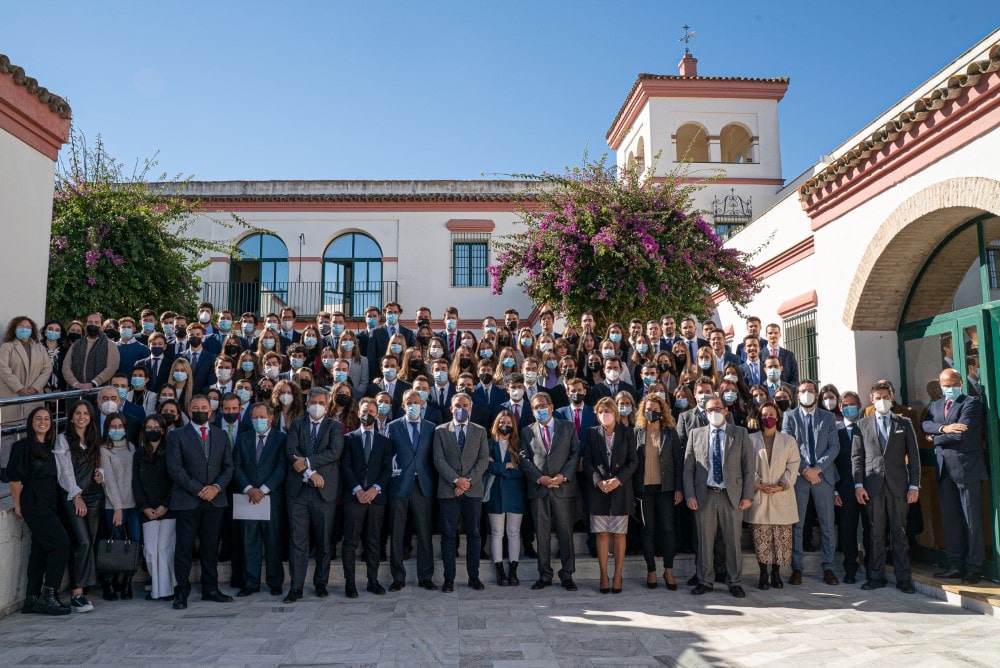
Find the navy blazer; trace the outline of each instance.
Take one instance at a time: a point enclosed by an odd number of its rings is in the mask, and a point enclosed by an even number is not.
[[[797,388],[799,381],[799,374],[796,357],[793,352],[784,347],[778,347],[778,357],[782,367],[781,381],[789,384]],[[770,356],[770,348],[766,344],[761,350],[761,357],[765,359]]]
[[[345,437],[342,464],[344,486],[343,495],[345,503],[359,503],[354,491],[357,487],[366,490],[377,485],[382,490],[371,503],[375,505],[386,505],[392,471],[393,446],[389,439],[373,430],[371,431],[372,447],[369,459],[365,461],[363,445],[363,430],[359,428]]]
[[[454,384],[449,382],[442,388],[439,388],[432,380],[431,387],[429,392],[428,403],[438,408],[446,422],[452,419],[450,407],[451,398],[456,394],[456,390]],[[445,400],[443,405],[439,399],[439,393],[441,389],[445,391]]]
[[[307,486],[303,478],[304,472],[296,472],[292,464],[295,456],[307,458],[313,471],[320,473],[324,480],[324,486],[319,490],[323,499],[328,502],[336,501],[340,474],[340,463],[344,448],[344,437],[343,426],[336,420],[324,416],[319,428],[316,452],[312,455],[308,454],[311,442],[311,419],[308,415],[293,421],[287,433],[286,444],[286,456],[288,464],[288,471],[285,484],[288,496],[294,498]]]
[[[525,427],[535,422],[534,415],[528,400],[522,399],[517,427],[519,431]],[[503,403],[493,415],[491,421],[494,421],[501,411],[508,410],[513,413],[511,400]]]
[[[152,376],[153,360],[152,356],[147,357],[136,362],[133,368],[143,368],[146,372],[148,380],[146,388],[158,392],[163,385],[167,384],[170,378],[170,369],[173,359],[169,353],[171,349],[168,345],[167,350],[161,358],[157,375],[154,379]]]
[[[580,422],[580,427],[577,435],[580,440],[581,452],[586,440],[586,435],[589,429],[597,425],[596,415],[592,407],[585,404],[581,407]],[[557,408],[554,413],[555,418],[568,421],[575,426],[573,411],[574,407],[572,405],[559,408]]]
[[[792,436],[799,445],[800,455],[800,473],[806,468],[814,465],[821,469],[821,477],[827,484],[834,486],[837,481],[836,457],[841,449],[834,414],[818,407],[813,410],[813,430],[816,459],[814,464],[810,464],[808,438],[805,415],[800,407],[786,412],[783,417],[782,431]]]
[[[747,356],[744,347],[744,343],[740,342],[736,349],[736,355],[740,358],[741,362],[747,362]],[[767,347],[768,344],[766,339],[763,337],[758,337],[759,344],[761,353],[763,353]]]
[[[961,485],[988,479],[987,470],[982,448],[983,414],[983,405],[979,398],[963,394],[958,397],[950,408],[946,419],[944,415],[945,398],[930,403],[922,425],[923,433],[933,436],[936,450],[938,480],[946,470],[956,484]],[[964,433],[942,434],[940,429],[947,424],[963,423],[968,427]]]
[[[412,388],[412,384],[397,377],[393,390],[392,403],[392,408],[395,415],[402,415],[402,398],[406,391]],[[380,392],[384,391],[385,381],[380,377],[379,379],[369,383],[364,396],[375,398]]]
[[[288,462],[285,450],[286,435],[277,428],[271,428],[266,438],[260,461],[256,461],[256,446],[259,435],[254,431],[245,431],[238,435],[235,448],[235,467],[236,493],[242,493],[249,486],[259,489],[267,487],[268,493],[280,499],[287,474]]]
[[[741,374],[745,383],[751,387],[756,384],[767,384],[766,370],[762,361],[759,357],[756,363],[744,362],[739,366]],[[758,374],[756,383],[754,382],[752,366],[756,366]]]
[[[389,493],[391,497],[407,498],[411,496],[415,482],[420,486],[421,493],[428,498],[433,498],[436,492],[437,475],[433,463],[433,439],[435,424],[425,418],[418,423],[419,438],[416,452],[412,446],[410,422],[406,417],[393,421],[389,424],[388,435],[392,445],[394,457],[393,476],[390,482]]]
[[[215,371],[215,363],[216,355],[207,350],[204,345],[200,351],[197,366],[193,367],[192,387],[195,394],[203,394],[209,387],[217,382]],[[184,353],[190,363],[192,356],[191,350],[189,349]]]
[[[173,482],[169,510],[195,510],[204,502],[197,497],[204,486],[217,485],[221,490],[210,503],[215,507],[224,507],[228,505],[225,491],[234,471],[233,457],[224,432],[214,426],[208,425],[208,457],[205,456],[205,447],[198,428],[192,423],[169,431],[167,435],[167,468]]]
[[[837,427],[838,438],[840,446],[835,462],[838,480],[835,491],[844,499],[853,499],[855,495],[852,462],[853,438],[848,438],[846,422],[841,422]],[[857,439],[861,438],[858,422],[853,423],[853,437]]]
[[[489,451],[490,461],[487,468],[487,476],[491,474],[494,478],[492,484],[489,500],[485,504],[485,511],[489,514],[516,513],[523,514],[527,512],[526,503],[526,486],[524,474],[520,467],[507,468],[506,464],[512,461],[511,452],[509,446],[505,457],[501,457],[499,442],[489,440]]]
[[[604,397],[609,397],[614,399],[616,393],[612,393],[612,387],[606,380],[592,386],[590,390],[591,399],[594,404],[600,399]],[[626,391],[631,394],[636,405],[640,402],[641,396],[638,390],[633,386],[620,379],[617,384],[617,392]],[[623,372],[624,377],[628,372]]]
[[[472,398],[473,404],[485,407],[490,415],[494,415],[494,412],[505,402],[509,400],[509,393],[503,388],[494,384],[491,386],[489,400],[487,401],[485,389],[483,385],[480,383],[475,386]]]

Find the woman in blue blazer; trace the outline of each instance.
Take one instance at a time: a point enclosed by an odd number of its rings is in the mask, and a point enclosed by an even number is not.
[[[491,553],[497,572],[497,585],[502,586],[519,586],[517,571],[521,545],[520,528],[522,517],[526,510],[526,495],[524,475],[519,466],[519,439],[512,411],[505,409],[499,413],[493,423],[489,445],[490,459],[486,475],[489,486],[484,500],[490,524]],[[505,573],[503,562],[503,537],[506,532],[510,564],[509,573]]]

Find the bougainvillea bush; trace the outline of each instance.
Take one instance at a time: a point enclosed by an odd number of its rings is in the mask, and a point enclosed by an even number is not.
[[[517,221],[524,229],[501,239],[495,246],[495,263],[489,267],[494,295],[502,292],[511,278],[536,304],[546,304],[576,323],[585,310],[592,310],[599,325],[627,321],[632,318],[657,319],[664,314],[705,314],[712,308],[711,294],[718,289],[738,310],[747,304],[762,287],[752,273],[749,254],[725,247],[708,222],[692,210],[691,195],[697,186],[681,185],[676,175],[663,179],[651,178],[652,168],[643,174],[631,168],[620,171],[601,160],[568,170],[564,174],[517,175],[540,182]]]
[[[107,316],[137,315],[142,308],[170,309],[193,314],[201,283],[196,273],[207,265],[207,254],[231,254],[231,244],[206,240],[187,235],[199,202],[179,195],[185,183],[179,179],[149,183],[145,178],[156,162],[147,159],[141,168],[129,176],[105,150],[99,136],[91,148],[80,134],[73,134],[66,159],[56,174],[49,260],[47,315],[67,321],[97,310]]]

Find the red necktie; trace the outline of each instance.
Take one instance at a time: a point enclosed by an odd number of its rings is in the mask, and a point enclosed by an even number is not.
[[[771,351],[771,355],[772,357],[776,357],[778,356],[776,347],[775,349],[773,346],[770,350]]]
[[[450,334],[449,337],[449,352],[454,355],[455,349],[455,338],[454,334]]]
[[[200,428],[201,432],[201,436],[203,441],[207,441],[208,437],[207,431],[207,427],[205,426],[201,426]]]
[[[577,433],[579,437],[581,425],[580,412],[581,409],[574,409],[574,422]]]
[[[946,400],[946,402],[944,408],[944,419],[947,420],[950,409],[954,401],[950,400]]]
[[[513,404],[513,411],[515,418],[515,422],[519,424],[519,409],[517,404]]]

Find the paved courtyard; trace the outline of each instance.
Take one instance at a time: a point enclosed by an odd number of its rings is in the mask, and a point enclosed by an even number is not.
[[[400,593],[377,597],[362,590],[360,599],[349,601],[336,586],[327,600],[316,599],[308,585],[305,600],[289,606],[264,593],[229,604],[202,603],[195,594],[186,612],[173,611],[169,603],[137,601],[107,603],[97,599],[94,613],[57,618],[15,614],[0,620],[0,662],[4,665],[51,665],[60,664],[276,666],[283,665],[461,666],[712,665],[763,665],[791,661],[793,665],[997,666],[1000,649],[1000,621],[917,594],[906,596],[889,587],[870,596],[855,586],[828,587],[807,581],[803,586],[762,592],[751,589],[742,603],[721,590],[697,598],[684,589],[647,591],[640,582],[628,581],[622,595],[599,595],[594,582],[580,582],[580,592],[570,594],[557,587],[534,593],[526,586],[502,589],[488,583],[485,592],[474,592],[459,582],[454,595],[407,587]]]

